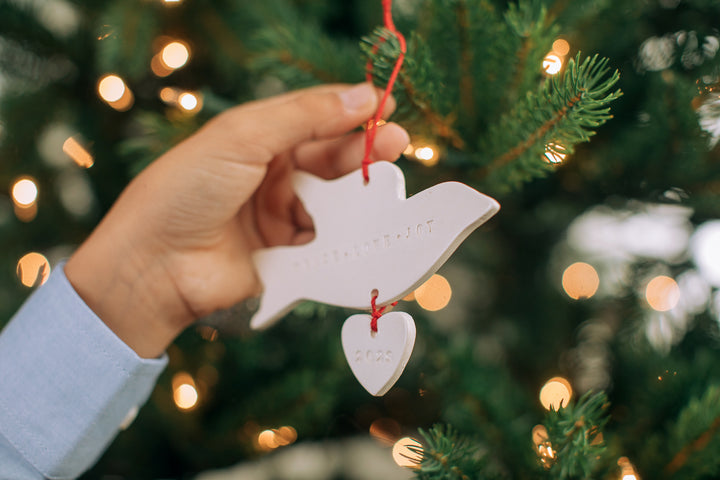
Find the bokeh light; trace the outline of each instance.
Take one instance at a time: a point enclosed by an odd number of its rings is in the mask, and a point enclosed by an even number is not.
[[[429,146],[424,146],[422,147],[415,148],[414,153],[415,158],[421,163],[426,166],[433,166],[437,164],[439,159],[436,150]]]
[[[703,277],[713,286],[720,287],[720,247],[720,220],[713,220],[704,223],[697,228],[690,241],[690,249],[692,253],[693,259]]]
[[[189,48],[184,42],[174,41],[167,44],[162,50],[160,54],[160,58],[166,67],[174,70],[185,66],[190,57],[190,52]]]
[[[560,164],[566,159],[567,155],[566,148],[562,145],[555,143],[548,143],[545,147],[545,153],[546,161],[551,164]]]
[[[297,439],[297,431],[292,426],[284,426],[277,429],[267,429],[262,431],[257,435],[256,442],[256,446],[262,451],[268,451],[294,443]]]
[[[123,96],[127,88],[124,81],[118,76],[113,74],[103,76],[98,83],[98,87],[97,87],[99,96],[106,102],[110,103],[119,101]]]
[[[437,311],[445,308],[448,304],[452,296],[452,290],[448,281],[441,275],[435,274],[422,285],[415,290],[415,299],[422,308],[429,311]]]
[[[554,75],[560,72],[563,66],[563,62],[561,58],[557,55],[553,53],[549,53],[543,60],[542,64],[542,68],[545,73],[549,75]]]
[[[680,290],[676,280],[667,276],[661,275],[654,278],[648,282],[645,291],[646,300],[652,309],[662,312],[668,311],[674,308],[678,303],[680,299]]]
[[[194,113],[198,111],[202,108],[202,99],[198,93],[188,92],[184,92],[178,95],[177,103],[180,108],[186,112],[190,113]]]
[[[553,42],[552,47],[552,51],[558,55],[563,56],[567,55],[570,50],[570,46],[567,40],[559,38]]]
[[[595,294],[599,286],[599,277],[594,267],[584,262],[576,262],[566,268],[562,276],[562,286],[567,295],[574,299],[589,298]]]
[[[192,376],[185,372],[179,372],[174,375],[172,380],[173,394],[173,400],[178,409],[182,411],[189,411],[196,407],[199,401],[199,394],[194,380]]]
[[[24,177],[15,181],[11,189],[11,194],[14,204],[21,207],[27,207],[32,205],[36,202],[38,195],[38,190],[35,180],[29,177]]]
[[[422,445],[415,439],[408,437],[404,437],[395,442],[392,451],[393,460],[401,467],[418,468],[419,464],[422,459],[422,455],[416,452],[422,449]]]
[[[568,405],[573,393],[570,383],[564,377],[554,377],[546,382],[540,391],[540,401],[544,408],[548,410],[557,410],[562,407]]]
[[[41,285],[46,282],[51,272],[51,268],[49,262],[45,256],[36,252],[30,252],[19,259],[16,269],[17,276],[22,284],[27,287],[33,287]]]
[[[620,477],[623,480],[639,480],[637,473],[633,465],[627,457],[623,456],[618,459],[617,463],[621,470]]]
[[[402,428],[398,422],[391,418],[378,418],[371,423],[369,430],[369,432],[372,437],[382,444],[388,446],[392,446],[400,437]]]
[[[102,77],[98,83],[98,96],[115,110],[123,112],[129,110],[134,103],[134,96],[131,90],[119,76],[113,74],[109,74]]]
[[[69,137],[63,144],[62,148],[63,152],[67,155],[79,166],[85,168],[91,168],[94,164],[94,160],[92,155],[73,137]]]

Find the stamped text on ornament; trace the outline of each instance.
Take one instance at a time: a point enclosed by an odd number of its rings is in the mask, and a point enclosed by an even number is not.
[[[397,247],[402,247],[405,242],[424,239],[433,233],[434,218],[402,229],[398,234],[383,234],[361,243],[354,243],[352,246],[325,251],[314,257],[307,257],[297,261],[292,266],[297,269],[310,269],[319,268],[328,265],[360,260],[368,256],[381,253],[385,250]]]
[[[381,350],[356,350],[355,355],[355,362],[360,363],[391,363],[393,359],[393,353],[389,350],[385,351]]]

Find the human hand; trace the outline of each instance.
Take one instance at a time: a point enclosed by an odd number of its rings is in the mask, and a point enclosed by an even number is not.
[[[130,183],[106,217],[64,267],[68,279],[89,307],[124,341],[142,357],[158,357],[184,328],[200,317],[261,292],[251,259],[252,252],[261,247],[307,243],[313,238],[312,221],[292,189],[291,173],[299,168],[324,178],[336,178],[360,167],[364,146],[364,132],[348,133],[375,113],[380,92],[367,83],[355,86],[331,85],[298,91],[236,107],[211,120],[195,134],[159,158]],[[371,159],[395,160],[408,144],[408,134],[396,124],[389,123],[379,127]],[[391,100],[383,113],[386,118],[395,107]]]

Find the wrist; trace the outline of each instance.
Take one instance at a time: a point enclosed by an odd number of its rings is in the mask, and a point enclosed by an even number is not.
[[[68,261],[65,267],[66,277],[78,294],[93,311],[117,336],[143,358],[154,358],[162,354],[177,336],[195,320],[167,275],[162,260],[151,253],[135,247],[126,228],[115,235],[101,224]]]

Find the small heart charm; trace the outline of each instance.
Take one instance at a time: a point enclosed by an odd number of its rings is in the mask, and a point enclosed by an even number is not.
[[[416,335],[416,328],[412,318],[408,313],[398,311],[385,314],[378,319],[378,332],[372,332],[370,326],[372,318],[370,314],[357,314],[348,318],[342,327],[341,338],[344,352],[353,373],[363,387],[371,394],[375,396],[382,396],[393,386],[402,373],[412,353]]]

